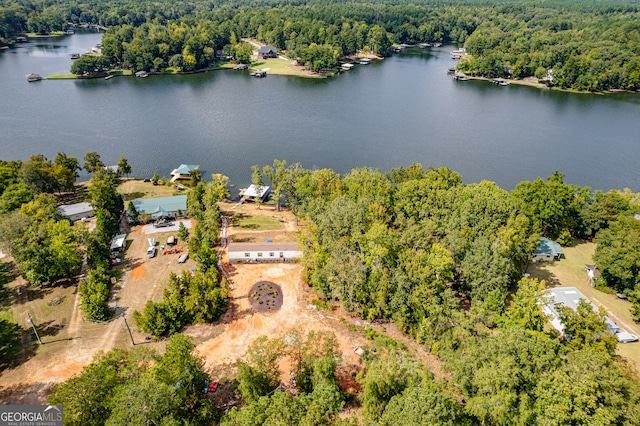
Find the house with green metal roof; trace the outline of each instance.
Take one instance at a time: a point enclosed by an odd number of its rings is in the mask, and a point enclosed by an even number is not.
[[[134,206],[138,214],[148,214],[154,219],[161,217],[175,216],[186,213],[187,205],[187,195],[179,195],[177,196],[161,197],[155,198],[132,200],[131,202]]]
[[[542,237],[537,248],[533,252],[532,262],[536,263],[537,262],[554,261],[559,259],[564,256],[562,249],[559,243],[556,242],[543,237]]]
[[[191,180],[191,174],[194,170],[199,169],[199,165],[187,164],[181,164],[178,168],[174,169],[171,173],[171,181],[182,180]]]

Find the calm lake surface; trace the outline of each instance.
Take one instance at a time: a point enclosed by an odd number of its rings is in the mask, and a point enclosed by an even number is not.
[[[251,164],[271,164],[274,158],[300,163],[306,168],[330,168],[345,174],[355,167],[370,166],[385,171],[417,162],[425,166],[446,166],[460,173],[466,183],[490,180],[511,191],[519,181],[549,176],[556,169],[565,174],[567,182],[604,190],[625,188],[640,192],[640,94],[591,95],[562,93],[514,85],[503,87],[480,81],[455,82],[445,72],[456,63],[449,57],[450,45],[437,49],[414,48],[368,66],[358,66],[336,78],[319,80],[277,76],[255,79],[246,72],[220,71],[184,76],[118,77],[107,80],[55,80],[27,83],[26,74],[34,72],[44,76],[69,72],[71,53],[83,53],[101,41],[101,33],[79,33],[72,36],[36,40],[0,53],[0,159],[26,159],[37,152],[53,159],[59,150],[82,159],[87,151],[98,151],[106,165],[115,164],[121,156],[128,158],[135,176],[150,177],[154,172],[166,176],[181,163],[200,164],[205,177],[217,172],[227,175],[238,188],[250,183]]]

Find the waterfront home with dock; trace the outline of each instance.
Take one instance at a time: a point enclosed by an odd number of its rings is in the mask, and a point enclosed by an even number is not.
[[[259,47],[258,53],[258,57],[262,59],[277,58],[277,51],[276,47],[268,45],[267,45],[260,48]]]
[[[171,182],[174,182],[178,180],[191,180],[191,174],[194,170],[199,169],[200,165],[188,164],[181,164],[178,168],[174,169],[171,173]]]

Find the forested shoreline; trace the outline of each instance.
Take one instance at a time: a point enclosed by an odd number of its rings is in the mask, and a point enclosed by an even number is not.
[[[248,60],[247,50],[240,38],[254,38],[278,48],[313,71],[336,67],[341,59],[360,51],[386,55],[393,44],[447,42],[465,46],[471,55],[460,63],[459,68],[466,73],[479,76],[515,78],[534,77],[547,80],[549,85],[565,89],[603,91],[615,89],[636,90],[640,88],[640,12],[637,3],[551,2],[541,5],[528,2],[515,3],[478,1],[427,2],[413,1],[386,3],[342,3],[318,1],[237,3],[233,2],[135,2],[121,1],[98,4],[60,1],[42,4],[4,1],[0,5],[0,45],[12,44],[16,35],[28,32],[44,34],[65,29],[68,24],[92,23],[110,27],[104,38],[102,56],[85,56],[76,71],[99,70],[121,67],[133,70],[188,71],[207,68],[216,60],[215,52],[221,50],[240,61]]]

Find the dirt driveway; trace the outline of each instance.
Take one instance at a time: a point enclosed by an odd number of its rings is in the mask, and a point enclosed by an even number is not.
[[[160,301],[170,273],[179,273],[195,265],[193,259],[178,265],[177,260],[180,254],[163,255],[160,251],[155,258],[147,259],[146,252],[148,247],[147,236],[140,227],[134,227],[127,236],[127,247],[123,263],[115,268],[122,275],[115,285],[110,305],[116,312],[112,320],[103,324],[84,320],[80,308],[80,298],[76,285],[49,289],[30,289],[20,278],[11,284],[11,288],[25,300],[14,305],[13,318],[22,319],[32,312],[40,331],[44,345],[35,347],[35,352],[16,368],[4,371],[0,377],[0,401],[19,403],[44,403],[51,384],[63,381],[80,372],[99,351],[108,351],[117,347],[127,348],[132,346],[122,318],[123,313],[132,329],[134,340],[138,343],[147,343],[157,347],[163,344],[149,343],[146,335],[136,329],[132,316],[133,311],[142,310],[148,300]],[[169,235],[177,235],[176,231],[154,234],[157,241],[164,242]],[[64,302],[54,307],[47,304],[54,296],[63,298]],[[187,245],[179,241],[177,246],[187,252]]]

